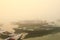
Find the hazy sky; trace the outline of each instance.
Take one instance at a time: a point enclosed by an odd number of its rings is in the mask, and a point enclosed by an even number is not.
[[[0,19],[1,23],[2,21],[6,22],[20,20],[38,20],[42,19],[53,20],[60,19],[60,0],[0,0]]]

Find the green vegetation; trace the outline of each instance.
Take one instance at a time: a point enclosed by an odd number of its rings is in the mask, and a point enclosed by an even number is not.
[[[19,27],[14,29],[15,31],[15,33],[21,33],[21,31],[28,32],[29,33],[24,40],[59,40],[60,38],[60,27],[56,26],[53,22],[53,25],[50,24],[46,22],[41,23],[43,24],[40,23],[36,24],[29,23],[25,24],[19,24],[18,23]],[[33,29],[34,31],[29,30],[29,29]],[[20,28],[22,29],[19,29]],[[24,30],[24,28],[25,28],[25,29]]]
[[[31,38],[25,39],[23,40],[60,40],[60,33],[55,33],[57,34],[51,34],[40,37]]]

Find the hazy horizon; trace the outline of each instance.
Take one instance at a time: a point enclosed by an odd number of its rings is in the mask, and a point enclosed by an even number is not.
[[[56,21],[54,20],[60,19],[60,0],[0,0],[0,23],[6,23],[13,21],[27,20],[42,20],[40,19],[44,20],[48,20],[48,21],[52,20]],[[7,25],[9,24],[5,24]],[[10,26],[9,28],[11,28]],[[4,28],[5,28],[5,27],[4,26]]]
[[[47,20],[55,20],[60,19],[60,1],[59,3],[60,0],[0,0],[0,21],[3,22],[15,21],[22,20],[38,20],[42,19]]]

